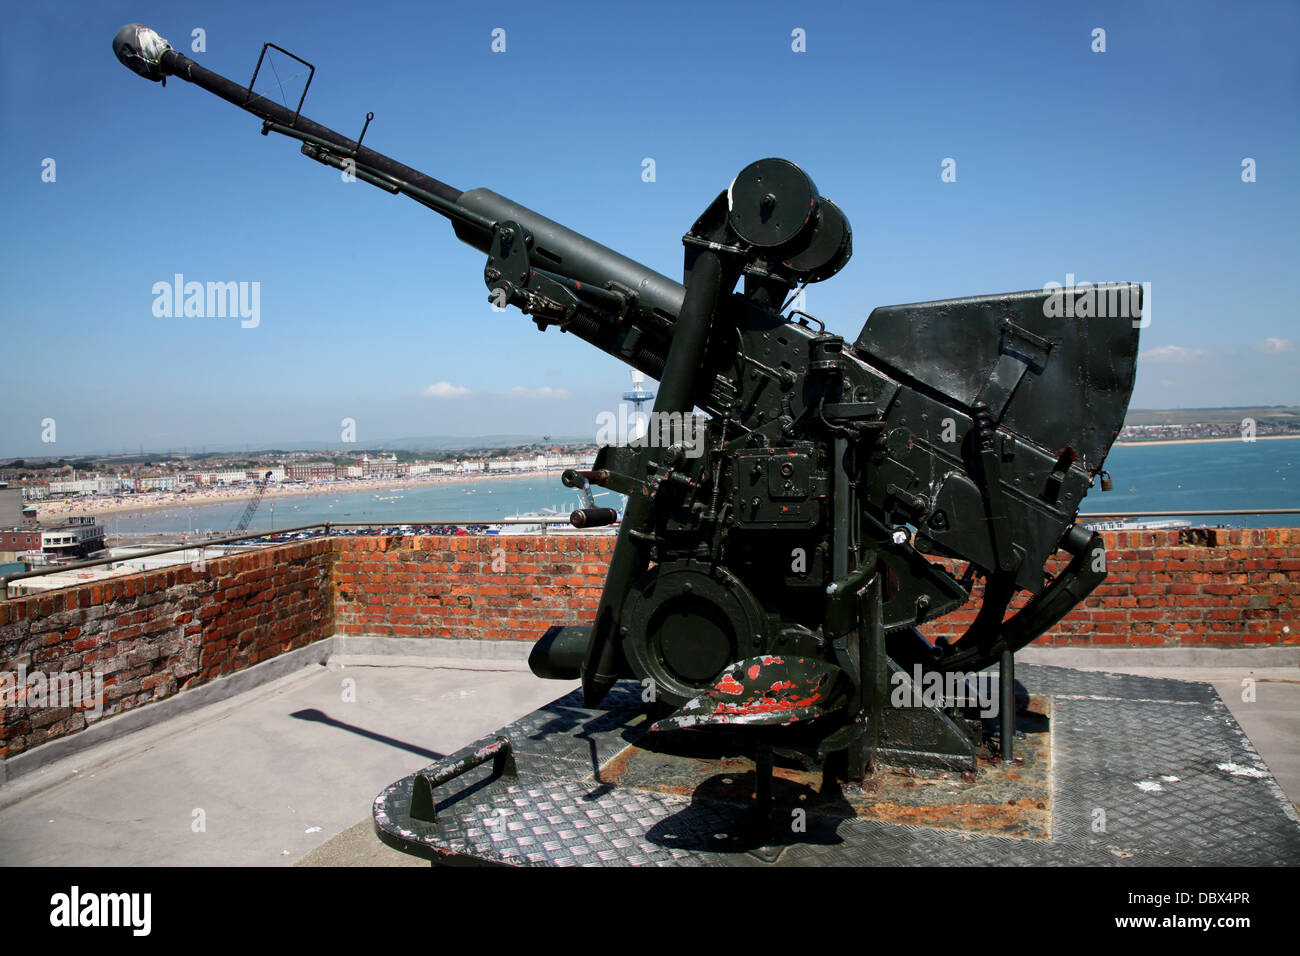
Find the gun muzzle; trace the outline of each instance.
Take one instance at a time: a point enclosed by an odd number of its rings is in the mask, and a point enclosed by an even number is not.
[[[153,30],[141,24],[135,23],[124,26],[113,39],[113,50],[120,62],[142,77],[157,82],[164,81],[166,74],[162,65],[162,57],[165,52],[172,49],[170,44]]]

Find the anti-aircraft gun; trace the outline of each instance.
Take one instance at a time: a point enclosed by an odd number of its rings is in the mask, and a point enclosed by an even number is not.
[[[850,222],[797,165],[779,158],[753,162],[710,202],[684,236],[684,278],[680,284],[488,189],[461,191],[361,145],[372,114],[355,142],[266,97],[226,79],[185,57],[150,29],[133,23],[116,34],[114,52],[127,67],[153,81],[178,76],[263,119],[262,131],[299,140],[303,155],[391,193],[405,195],[449,219],[457,237],[487,255],[484,277],[493,304],[518,307],[542,330],[556,326],[660,382],[646,441],[602,448],[592,469],[566,473],[569,486],[601,485],[628,498],[594,624],[553,627],[536,643],[530,662],[538,676],[581,680],[586,706],[595,707],[620,678],[640,681],[657,703],[677,709],[654,725],[659,729],[717,725],[750,728],[760,758],[774,747],[832,762],[840,776],[857,777],[875,760],[973,768],[976,739],[958,707],[888,703],[889,686],[911,686],[919,674],[972,673],[1001,662],[1056,624],[1106,576],[1102,539],[1074,520],[1122,424],[1134,380],[1142,294],[1137,283],[1021,292],[877,308],[851,344],[787,302],[800,288],[835,276],[852,255]],[[968,604],[975,593],[980,607],[960,639],[928,641],[920,628]],[[1010,680],[1002,681],[1003,753],[1009,754]],[[1103,308],[1072,308],[1084,296]]]

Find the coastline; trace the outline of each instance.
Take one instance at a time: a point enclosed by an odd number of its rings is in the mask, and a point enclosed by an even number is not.
[[[38,521],[76,515],[101,515],[131,513],[167,508],[201,507],[235,501],[245,501],[253,495],[250,487],[235,488],[208,488],[191,493],[163,492],[133,496],[119,500],[112,497],[63,499],[56,502],[36,502]],[[269,487],[264,494],[263,501],[311,496],[326,496],[367,491],[383,492],[402,489],[461,484],[472,482],[514,480],[559,477],[565,469],[555,468],[547,471],[454,476],[413,477],[386,479],[355,479],[314,484]]]
[[[1221,437],[1219,438],[1160,439],[1145,441],[1117,441],[1113,443],[1113,447],[1133,447],[1217,443],[1244,442],[1241,437]],[[1300,439],[1300,434],[1295,435],[1257,435],[1255,441]]]
[[[190,493],[156,492],[117,499],[113,497],[81,497],[34,503],[41,521],[76,515],[119,515],[166,508],[200,507],[235,501],[247,501],[253,493],[250,486],[232,488],[204,488]],[[273,485],[266,490],[262,501],[310,496],[323,496],[370,491],[383,493],[395,490],[469,483],[558,477],[565,469],[556,467],[546,471],[405,477],[385,479],[351,479],[302,485]],[[1116,441],[1112,447],[1133,447],[1242,442],[1240,437],[1157,439],[1147,441]],[[1290,440],[1300,439],[1298,435],[1258,435],[1255,441]]]

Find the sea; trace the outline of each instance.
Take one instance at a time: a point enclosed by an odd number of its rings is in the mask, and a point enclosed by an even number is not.
[[[1300,439],[1206,443],[1114,446],[1105,464],[1113,479],[1113,491],[1101,492],[1099,479],[1082,504],[1081,521],[1089,514],[1134,510],[1154,519],[1169,511],[1300,507]],[[388,526],[471,519],[486,523],[548,507],[564,512],[580,506],[576,492],[561,485],[558,476],[533,475],[510,478],[266,498],[250,526],[261,531],[330,521],[349,522],[365,521]],[[104,515],[101,519],[109,534],[228,533],[236,527],[247,501],[239,499],[217,503]],[[1244,527],[1300,526],[1300,515],[1215,515],[1190,521],[1198,525]],[[621,507],[622,497],[595,488],[597,506]]]
[[[263,499],[249,527],[258,530],[280,529],[326,522],[373,522],[378,525],[435,524],[445,521],[478,521],[487,524],[513,515],[537,511],[548,507],[565,514],[582,505],[577,492],[564,486],[557,475],[539,475],[421,484],[405,487],[381,487],[357,491],[269,496]],[[245,498],[198,505],[187,505],[105,514],[99,519],[110,536],[120,534],[233,533],[248,503]],[[596,506],[622,508],[622,497],[599,488],[592,488]]]
[[[1098,479],[1081,506],[1081,514],[1115,511],[1138,511],[1154,518],[1168,511],[1260,508],[1300,508],[1300,437],[1271,440],[1212,442],[1158,445],[1133,444],[1113,447],[1104,466],[1113,478],[1113,491],[1103,492]],[[1300,526],[1300,515],[1225,515],[1186,519],[1198,525],[1258,528]]]

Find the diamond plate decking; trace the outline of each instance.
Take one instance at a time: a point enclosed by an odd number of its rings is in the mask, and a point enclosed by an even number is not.
[[[780,865],[1186,865],[1251,866],[1300,864],[1300,818],[1214,689],[1209,684],[1080,671],[1048,666],[1019,665],[1016,678],[1033,694],[1052,697],[1053,780],[1051,840],[1015,839],[955,830],[808,813],[805,832],[777,835]],[[374,821],[379,839],[400,850],[444,864],[727,866],[766,865],[754,851],[760,847],[737,804],[594,782],[595,772],[647,731],[638,684],[619,684],[599,711],[582,707],[576,691],[498,731],[512,741],[518,776],[492,778],[489,763],[437,789],[437,824],[411,819],[407,813],[415,774],[396,782],[375,798]],[[424,774],[465,757],[493,739],[489,736],[425,769]]]

